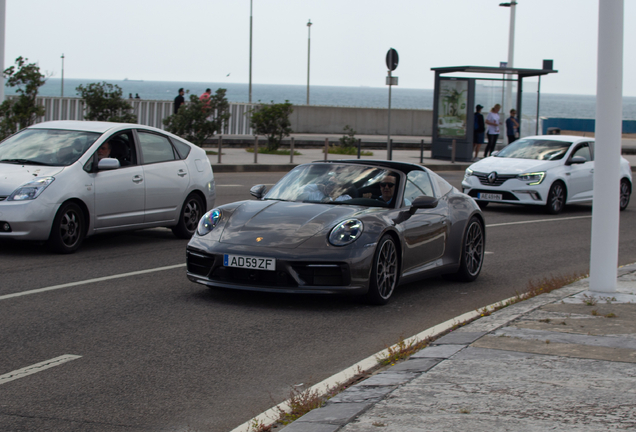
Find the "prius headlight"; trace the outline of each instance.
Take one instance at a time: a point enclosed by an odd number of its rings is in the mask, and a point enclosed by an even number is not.
[[[338,224],[332,229],[329,235],[329,242],[335,246],[344,246],[352,243],[360,237],[363,231],[363,225],[361,221],[357,219],[349,219]]]
[[[517,178],[518,179],[525,182],[528,182],[528,185],[537,185],[541,183],[545,177],[546,172],[534,172],[530,173],[526,173],[518,175]]]
[[[37,198],[55,179],[54,177],[43,177],[45,178],[35,179],[18,187],[7,199],[7,201],[18,201],[33,200]]]
[[[199,222],[197,229],[197,235],[204,236],[210,232],[216,227],[218,223],[221,218],[221,211],[218,209],[213,209],[203,215]]]

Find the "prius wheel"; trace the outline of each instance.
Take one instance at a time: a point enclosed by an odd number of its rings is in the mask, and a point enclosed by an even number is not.
[[[546,207],[546,211],[550,214],[559,214],[563,209],[565,205],[566,197],[566,191],[565,186],[562,182],[558,181],[551,186],[548,196]]]
[[[50,249],[55,252],[65,254],[69,254],[75,252],[81,245],[85,236],[85,226],[84,215],[80,207],[74,203],[70,202],[62,205],[55,216],[47,244]]]
[[[196,231],[198,223],[204,212],[203,203],[200,197],[195,194],[190,194],[185,200],[180,213],[178,224],[172,228],[172,232],[177,238],[190,239]]]
[[[626,209],[629,203],[631,194],[631,186],[630,182],[626,179],[622,179],[620,186],[620,212]]]
[[[371,273],[371,278],[369,282],[369,290],[366,296],[366,301],[371,304],[382,305],[387,304],[397,284],[398,278],[399,260],[395,242],[391,236],[387,234],[382,237],[375,252],[373,260],[373,265]]]
[[[455,279],[467,282],[474,281],[478,276],[482,268],[485,252],[485,238],[483,225],[477,217],[472,217],[469,222],[466,229],[462,246],[462,252],[459,270],[455,275]]]

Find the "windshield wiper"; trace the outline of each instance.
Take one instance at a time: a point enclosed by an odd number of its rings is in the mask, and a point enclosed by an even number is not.
[[[26,164],[37,165],[50,166],[52,165],[42,162],[25,159],[1,159],[0,162],[12,163],[17,164]]]
[[[288,200],[277,198],[263,198],[263,200],[270,200],[283,201],[283,202]]]

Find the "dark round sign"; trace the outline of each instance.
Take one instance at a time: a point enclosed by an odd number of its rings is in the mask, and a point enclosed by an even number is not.
[[[391,48],[390,48],[387,53],[386,58],[386,64],[389,70],[392,71],[396,69],[398,65],[399,60],[397,51],[395,49]]]

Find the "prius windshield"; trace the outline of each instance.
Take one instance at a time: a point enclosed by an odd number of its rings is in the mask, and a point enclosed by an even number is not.
[[[495,157],[543,160],[557,160],[562,159],[567,152],[572,143],[570,142],[547,139],[522,139],[516,141],[502,149]]]
[[[10,137],[0,144],[0,163],[7,163],[33,165],[64,166],[71,165],[80,158],[102,134],[93,132],[47,129],[26,129]]]

